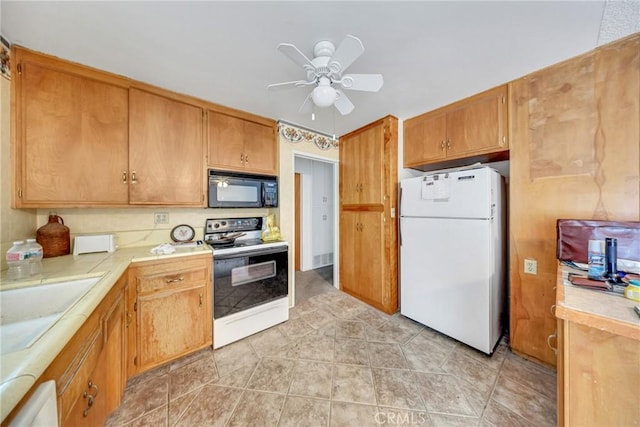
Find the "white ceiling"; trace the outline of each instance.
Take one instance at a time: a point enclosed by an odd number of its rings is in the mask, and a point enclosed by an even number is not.
[[[284,120],[331,134],[342,135],[389,113],[405,119],[446,104],[595,48],[597,44],[605,5],[605,1],[402,2],[398,1],[358,2],[165,2],[92,2],[31,2],[2,0],[0,4],[1,33],[12,43],[259,115]],[[382,73],[385,84],[379,93],[347,92],[356,109],[349,115],[341,116],[333,107],[317,110],[315,122],[297,112],[309,89],[297,88],[289,91],[267,92],[267,84],[302,79],[306,74],[276,49],[280,42],[292,42],[311,59],[315,42],[326,39],[338,44],[348,33],[362,39],[366,51],[347,71],[351,73]]]

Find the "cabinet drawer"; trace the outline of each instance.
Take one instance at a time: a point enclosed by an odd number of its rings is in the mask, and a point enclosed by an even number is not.
[[[208,267],[201,261],[183,263],[182,268],[176,269],[174,263],[173,268],[165,269],[162,265],[139,268],[136,273],[136,289],[139,294],[147,293],[174,287],[179,287],[196,283],[206,283],[208,280]]]

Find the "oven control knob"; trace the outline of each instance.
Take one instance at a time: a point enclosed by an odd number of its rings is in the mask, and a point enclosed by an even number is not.
[[[226,221],[222,221],[221,224],[222,226],[226,226],[227,224],[227,222]]]
[[[218,223],[216,223],[212,226],[217,229],[218,228],[220,227],[220,224]]]

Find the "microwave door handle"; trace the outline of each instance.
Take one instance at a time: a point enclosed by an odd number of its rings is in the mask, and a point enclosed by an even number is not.
[[[264,183],[260,183],[261,189],[261,207],[264,207],[266,204],[266,194],[265,185]]]

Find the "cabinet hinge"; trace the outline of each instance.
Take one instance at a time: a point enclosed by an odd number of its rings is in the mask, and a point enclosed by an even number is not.
[[[19,75],[23,74],[22,73],[22,68],[21,64],[17,64],[17,67],[16,68]]]
[[[134,356],[133,361],[133,363],[136,367],[137,365],[137,356]]]
[[[502,104],[506,103],[505,102],[505,98],[506,97],[502,96],[501,99]]]

